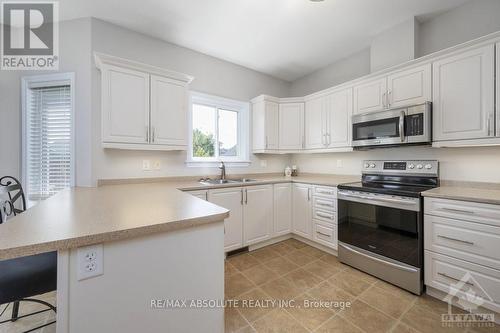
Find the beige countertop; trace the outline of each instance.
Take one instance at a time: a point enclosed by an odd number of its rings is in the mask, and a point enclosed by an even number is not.
[[[446,184],[446,182],[443,186],[423,192],[422,195],[425,197],[430,197],[448,199],[467,201],[482,203],[499,204],[500,206],[500,187],[493,186],[490,184],[486,184],[482,186],[476,183],[466,184],[468,183],[452,183]]]
[[[110,180],[100,181],[100,187],[91,188],[77,187],[63,191],[29,209],[21,215],[12,218],[0,226],[0,260],[58,250],[62,250],[100,243],[125,239],[153,233],[171,231],[223,220],[230,214],[227,210],[178,190],[198,190],[227,187],[293,182],[330,186],[335,186],[342,183],[359,181],[360,177],[354,176],[318,174],[304,174],[298,177],[289,178],[274,174],[244,175],[258,181],[242,184],[201,185],[195,177],[182,177],[170,178]]]
[[[113,185],[94,188],[84,188],[80,187],[64,190],[15,217],[0,225],[0,260],[41,253],[130,238],[148,234],[171,231],[223,220],[230,215],[228,210],[181,192],[174,187],[164,183]]]

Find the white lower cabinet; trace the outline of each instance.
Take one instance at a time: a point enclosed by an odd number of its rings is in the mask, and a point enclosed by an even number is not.
[[[312,186],[307,184],[293,184],[292,199],[292,207],[293,233],[308,239],[312,239]]]
[[[424,245],[425,253],[424,258],[425,284],[429,286],[447,293],[454,288],[457,297],[466,300],[474,296],[480,296],[484,302],[483,307],[496,311],[500,311],[500,257],[498,245],[500,241],[500,206],[496,205],[435,198],[425,198],[424,233]]]
[[[209,201],[220,206],[230,210],[230,216],[225,221],[225,252],[230,251],[266,240],[270,238],[271,234],[273,219],[273,189],[272,185],[258,185],[245,187],[229,188],[209,190],[208,195]]]
[[[261,186],[250,186],[244,188],[243,226],[244,244],[249,245],[257,243],[268,239],[271,237],[271,233],[273,221],[273,185],[263,185]]]
[[[274,184],[274,217],[273,236],[279,236],[291,233],[292,231],[292,183],[286,183],[282,184]]]
[[[224,246],[225,251],[231,251],[243,247],[243,189],[240,187],[236,188],[229,188],[209,190],[208,197],[210,202],[230,210],[230,215],[224,222],[225,229]]]
[[[208,190],[197,190],[193,191],[188,191],[186,192],[194,196],[204,200],[208,201]]]

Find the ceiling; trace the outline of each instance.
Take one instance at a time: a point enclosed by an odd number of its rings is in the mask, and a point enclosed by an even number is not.
[[[312,2],[307,0],[89,0],[61,0],[60,5],[60,20],[92,16],[187,48],[250,68],[287,81],[292,81],[369,46],[372,38],[378,33],[414,16],[428,18],[463,4],[467,0],[326,0],[322,2]]]

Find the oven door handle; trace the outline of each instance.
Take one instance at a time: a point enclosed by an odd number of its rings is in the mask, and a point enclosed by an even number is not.
[[[405,141],[404,124],[405,115],[406,115],[405,111],[401,111],[401,113],[399,119],[399,130],[401,142],[403,142]]]
[[[412,268],[398,264],[394,263],[374,257],[363,253],[352,248],[344,244],[339,244],[340,247],[342,247],[347,250],[356,254],[364,257],[370,260],[373,260],[386,265],[389,266],[402,270],[414,273],[417,272],[417,269]]]
[[[395,203],[407,205],[415,205],[415,202],[411,201],[394,199],[384,198],[371,197],[356,195],[345,193],[338,193],[342,196],[355,198],[378,201],[390,203]]]

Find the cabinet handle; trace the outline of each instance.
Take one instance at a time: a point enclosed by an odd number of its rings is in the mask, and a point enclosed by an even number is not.
[[[333,219],[333,216],[319,212],[316,213],[317,216],[329,219]]]
[[[208,201],[208,191],[206,191],[205,194],[205,200]]]
[[[387,100],[387,104],[389,108],[390,108],[390,107],[392,103],[392,91],[390,90],[388,91]]]
[[[150,143],[149,142],[150,138],[149,137],[149,126],[146,125],[145,127],[146,129],[146,139],[145,137],[146,142]]]
[[[245,204],[248,204],[248,195],[246,187],[245,190]]]
[[[152,130],[152,141],[154,144],[155,140],[155,128],[153,125]]]
[[[458,209],[444,207],[440,210],[449,211],[455,213],[473,214],[475,214],[475,212],[474,211],[470,211],[466,210]]]
[[[384,109],[386,106],[386,93],[385,91],[382,95],[382,102]]]
[[[327,134],[328,141],[327,146],[330,146],[331,144],[331,136],[329,132]]]
[[[456,281],[460,282],[461,280],[450,276],[444,273],[438,272],[437,274],[446,278]],[[474,286],[474,284],[468,281],[464,281],[465,284],[472,286]]]
[[[268,149],[268,137],[266,134],[265,139],[265,149]]]
[[[332,237],[330,236],[332,235],[328,234],[318,231],[316,231],[318,235],[319,234],[327,237]]]
[[[326,191],[322,190],[318,190],[316,191],[320,194],[325,194],[332,195],[334,194],[333,191]]]
[[[243,189],[241,189],[240,192],[241,195],[240,204],[243,205]]]
[[[487,136],[491,136],[491,115],[488,115],[487,122],[487,129],[488,133]]]
[[[437,235],[437,237],[438,237],[448,240],[459,242],[469,245],[474,245],[474,242],[467,241],[446,236],[441,235]]]
[[[317,205],[321,206],[332,207],[333,207],[333,204],[329,203],[328,203],[317,201]]]
[[[305,146],[305,137],[303,134],[302,139],[302,147],[304,150]]]
[[[312,189],[308,188],[308,201],[310,201],[311,197],[311,190]]]

